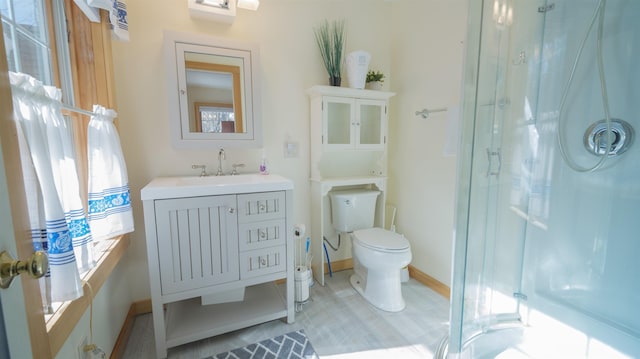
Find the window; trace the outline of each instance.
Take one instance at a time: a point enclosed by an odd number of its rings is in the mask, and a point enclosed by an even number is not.
[[[0,0],[0,12],[7,57],[10,71],[26,73],[40,80],[45,84],[61,88],[63,93],[63,102],[74,105],[70,56],[68,42],[66,37],[68,33],[64,13],[64,0]]]
[[[19,0],[3,0],[0,4],[0,12],[2,16],[3,34],[10,71],[27,73],[49,85],[54,85],[51,54],[53,46],[51,38],[48,33],[48,18],[46,8],[43,0],[33,0],[29,1]]]
[[[235,132],[235,114],[232,104],[200,103],[196,102],[196,132],[217,133],[231,133]]]

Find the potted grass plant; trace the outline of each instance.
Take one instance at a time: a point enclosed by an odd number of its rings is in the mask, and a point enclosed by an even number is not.
[[[321,54],[324,65],[328,73],[330,86],[340,86],[341,82],[341,74],[344,55],[345,37],[345,20],[337,20],[331,21],[325,20],[323,23],[314,28],[315,38]]]

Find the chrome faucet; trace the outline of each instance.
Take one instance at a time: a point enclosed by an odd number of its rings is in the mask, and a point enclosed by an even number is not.
[[[231,173],[232,176],[237,175],[239,175],[239,171],[238,173],[237,168],[244,168],[245,166],[245,164],[241,163],[235,163],[232,165],[233,169]]]
[[[207,176],[206,170],[206,166],[205,165],[193,164],[192,167],[192,169],[201,169],[200,177],[204,177]]]
[[[223,148],[220,148],[219,152],[218,153],[218,168],[216,174],[216,176],[223,176],[224,174],[223,170],[222,169],[222,161],[226,159],[225,152]]]

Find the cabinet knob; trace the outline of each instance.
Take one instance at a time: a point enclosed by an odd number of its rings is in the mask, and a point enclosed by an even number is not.
[[[260,264],[263,266],[266,266],[267,262],[265,258],[261,258],[260,260]]]
[[[235,209],[233,208],[228,208],[228,213],[232,214],[235,213]]]
[[[261,211],[265,211],[266,210],[266,206],[264,204],[260,204],[259,206],[259,210]]]
[[[259,231],[259,234],[260,238],[264,239],[266,237],[266,233],[263,231]]]

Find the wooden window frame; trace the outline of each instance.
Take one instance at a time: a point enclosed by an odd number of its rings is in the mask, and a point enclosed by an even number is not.
[[[111,46],[111,34],[107,11],[101,10],[101,23],[91,23],[72,0],[65,0],[65,11],[68,20],[69,44],[75,101],[76,107],[91,111],[94,104],[99,104],[112,109],[116,109],[115,90]],[[99,260],[96,267],[84,275],[84,280],[90,284],[92,290],[87,290],[87,284],[84,285],[84,296],[74,301],[66,302],[47,323],[47,329],[51,357],[55,357],[91,303],[90,293],[98,294],[99,290],[120,261],[129,245],[128,236],[115,239]],[[84,203],[87,203],[87,129],[90,118],[73,113],[76,144],[78,151],[79,175]]]
[[[99,104],[116,110],[111,44],[111,33],[106,11],[101,10],[102,23],[91,23],[72,0],[64,0],[69,36],[69,46],[74,93],[75,106],[87,110],[92,110],[93,104]],[[28,313],[28,325],[33,358],[51,359],[57,355],[88,308],[91,302],[90,293],[97,295],[101,287],[109,277],[122,258],[129,244],[127,235],[114,238],[98,259],[96,267],[83,275],[84,285],[84,296],[76,300],[65,302],[46,322],[40,301],[41,295],[37,282],[22,276],[23,292],[29,308],[41,308]],[[77,164],[83,202],[87,203],[87,126],[90,118],[69,111],[73,119],[77,152]],[[22,172],[19,163],[17,143],[11,141],[6,145],[11,151],[5,151],[5,156],[11,156],[9,162],[13,174],[21,176]],[[14,192],[15,208],[21,217],[26,213],[26,198]],[[19,243],[18,254],[19,258],[26,257],[33,251],[30,243]],[[52,0],[46,0],[45,4],[50,21],[49,32],[53,38],[52,11]],[[59,87],[60,81],[56,55],[52,60],[54,79]],[[25,190],[18,181],[11,181],[14,188]],[[0,64],[3,71],[7,71],[5,58]],[[26,218],[18,218],[19,222],[28,225]],[[55,53],[55,42],[52,42],[53,53]]]

